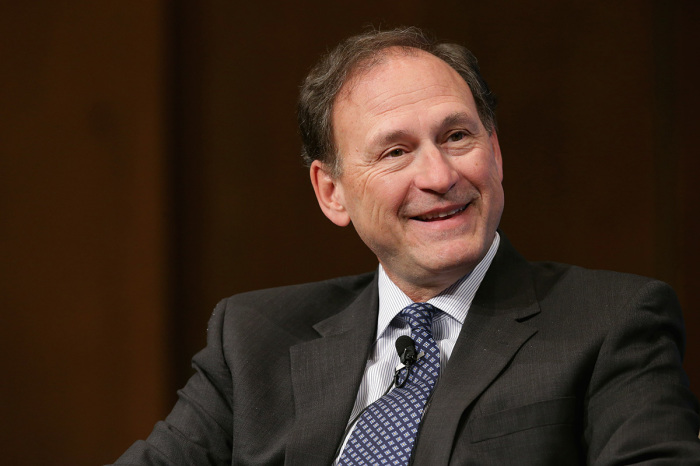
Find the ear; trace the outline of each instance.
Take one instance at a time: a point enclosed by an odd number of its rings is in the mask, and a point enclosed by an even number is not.
[[[347,226],[350,222],[350,217],[345,207],[342,184],[339,179],[335,179],[331,174],[330,170],[326,165],[316,159],[311,165],[310,170],[310,176],[316,197],[320,207],[324,214],[335,224],[342,227]]]
[[[503,180],[503,166],[501,152],[499,143],[496,131],[494,129],[489,137],[492,147],[494,153],[495,161],[497,165],[500,179],[501,183]]]

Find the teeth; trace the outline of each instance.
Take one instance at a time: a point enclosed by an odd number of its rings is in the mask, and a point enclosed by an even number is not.
[[[467,207],[465,206],[458,208],[448,212],[440,213],[432,215],[427,215],[418,217],[422,220],[429,220],[437,218],[443,218],[457,213],[464,210]]]

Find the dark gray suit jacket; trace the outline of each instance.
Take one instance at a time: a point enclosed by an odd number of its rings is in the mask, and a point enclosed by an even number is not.
[[[674,293],[666,284],[640,277],[547,263],[527,263],[502,236],[501,246],[479,289],[423,421],[414,453],[415,465],[524,465],[631,464],[700,465],[698,406],[681,367],[684,339],[681,313]],[[329,465],[345,430],[375,334],[378,306],[376,275],[370,274],[309,284],[244,293],[220,302],[209,323],[207,347],[192,359],[196,373],[181,391],[179,401],[165,421],[158,423],[147,440],[135,443],[116,464],[175,465]]]

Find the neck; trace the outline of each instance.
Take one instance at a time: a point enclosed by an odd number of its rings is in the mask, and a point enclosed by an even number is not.
[[[466,275],[472,270],[457,272],[448,276],[443,277],[439,280],[432,280],[429,282],[408,281],[393,273],[384,266],[385,271],[390,280],[408,297],[414,302],[426,302],[430,299],[436,296]]]

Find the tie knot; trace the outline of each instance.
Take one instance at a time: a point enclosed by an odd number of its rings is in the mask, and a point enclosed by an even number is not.
[[[413,303],[402,310],[399,315],[410,325],[413,330],[421,328],[426,329],[430,331],[434,314],[437,309],[429,303]]]

